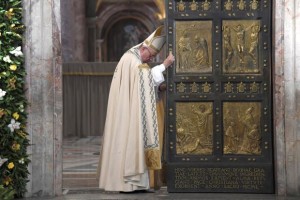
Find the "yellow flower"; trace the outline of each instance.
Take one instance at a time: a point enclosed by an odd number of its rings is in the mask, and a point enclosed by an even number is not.
[[[11,24],[11,28],[15,27],[15,24]]]
[[[15,71],[17,69],[17,65],[10,65],[10,70]]]
[[[17,120],[18,120],[20,115],[19,116],[18,112],[14,112],[16,113],[13,113],[13,117]]]
[[[12,180],[10,177],[5,177],[5,179],[3,181],[6,186],[9,185]]]
[[[14,167],[14,163],[12,162],[10,162],[7,167],[9,168],[7,169],[13,169]]]
[[[6,11],[5,14],[8,19],[11,19],[14,14],[13,11],[12,7],[11,9],[8,10],[10,11]]]
[[[15,142],[14,142],[11,148],[12,148],[12,150],[16,151],[20,150],[20,144],[19,144]]]

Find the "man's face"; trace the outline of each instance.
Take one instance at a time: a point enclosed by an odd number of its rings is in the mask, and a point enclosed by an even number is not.
[[[142,46],[141,49],[141,58],[143,63],[147,63],[151,61],[152,61],[152,60],[156,55],[155,51],[148,47]]]

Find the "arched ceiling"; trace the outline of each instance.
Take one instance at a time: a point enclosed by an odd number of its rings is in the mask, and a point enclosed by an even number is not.
[[[150,2],[154,2],[158,8],[160,12],[161,13],[157,13],[157,17],[158,15],[159,19],[161,19],[165,18],[165,5],[164,0],[96,0],[96,4],[97,12],[100,8],[101,4],[106,2],[113,3],[120,3],[121,1],[128,2],[136,2],[134,1],[142,2],[146,2],[144,3]]]

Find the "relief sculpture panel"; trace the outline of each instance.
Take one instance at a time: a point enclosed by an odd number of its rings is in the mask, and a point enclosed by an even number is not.
[[[225,102],[223,106],[223,126],[224,154],[236,154],[257,155],[261,155],[261,133],[260,129],[261,117],[261,104],[257,102],[246,103],[236,102]]]
[[[167,50],[175,55],[174,67],[166,72],[166,127],[165,142],[167,181],[167,192],[176,192],[265,193],[274,193],[274,183],[273,143],[272,96],[273,90],[272,75],[273,45],[272,32],[274,28],[272,22],[272,10],[274,1],[268,0],[166,0],[166,16]]]
[[[195,72],[202,73],[211,73],[212,71],[212,21],[176,21],[176,59],[176,72],[183,73]]]
[[[213,103],[209,102],[190,102],[186,103],[176,103],[176,149],[176,154],[187,154],[208,155],[212,154],[213,127],[213,115],[212,111]]]
[[[223,72],[228,73],[260,73],[259,64],[259,42],[260,24],[259,20],[223,20],[222,31],[223,49],[222,53],[223,67]]]

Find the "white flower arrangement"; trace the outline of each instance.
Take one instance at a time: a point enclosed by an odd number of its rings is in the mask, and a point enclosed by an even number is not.
[[[18,47],[13,50],[9,52],[17,57],[20,56],[24,55],[23,54],[21,50],[21,46]]]
[[[9,55],[8,55],[4,57],[3,56],[3,61],[8,63],[12,63],[12,62]]]
[[[23,65],[25,61],[22,44],[25,37],[23,34],[25,30],[25,25],[22,23],[23,19],[23,0],[0,0],[0,15],[1,23],[0,38],[1,42],[0,47],[0,104],[0,136],[1,140],[0,163],[1,168],[0,173],[0,199],[12,199],[15,197],[24,197],[26,190],[26,185],[28,181],[29,169],[28,171],[29,156],[27,152],[27,148],[30,142],[27,136],[25,120],[27,119],[26,106],[28,101],[26,97],[25,83],[26,77],[26,71]],[[2,167],[5,171],[2,173]]]
[[[11,132],[14,132],[14,130],[20,129],[20,124],[17,120],[16,122],[15,119],[11,119],[11,121],[9,125],[7,126],[10,128]]]
[[[20,112],[24,112],[24,105],[20,105],[19,108]]]
[[[6,91],[3,91],[0,87],[0,100],[2,100],[6,93]]]
[[[24,158],[22,158],[18,161],[20,164],[24,164],[25,162],[24,163]]]

